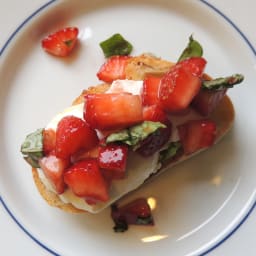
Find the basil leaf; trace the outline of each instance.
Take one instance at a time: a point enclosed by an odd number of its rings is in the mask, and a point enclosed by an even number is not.
[[[38,160],[43,157],[43,130],[45,129],[39,129],[34,132],[26,136],[25,140],[22,144],[21,147],[21,152],[23,155],[25,160],[33,167],[37,168],[39,167]]]
[[[152,215],[150,215],[146,217],[138,216],[136,220],[136,224],[139,225],[153,225],[154,223],[154,221]]]
[[[121,142],[133,147],[134,150],[136,150],[136,147],[139,143],[140,142],[146,138],[151,134],[155,132],[160,128],[166,128],[166,126],[159,122],[145,121],[142,123],[131,127],[109,135],[106,140],[106,143],[119,142]]]
[[[132,145],[130,141],[131,141],[130,135],[128,129],[125,129],[111,134],[107,137],[106,142],[107,144],[113,142],[121,142],[125,143],[129,145]]]
[[[187,46],[183,51],[181,55],[178,59],[178,63],[179,62],[185,59],[192,57],[201,57],[203,54],[203,49],[199,42],[193,39],[193,38],[192,34],[189,38],[189,42]]]
[[[162,150],[160,153],[159,157],[159,161],[162,163],[171,158],[175,156],[181,147],[181,143],[178,141],[176,142],[171,142],[166,149]]]
[[[244,80],[244,76],[240,74],[235,74],[230,76],[217,78],[212,80],[207,80],[203,81],[202,86],[203,89],[212,90],[216,91],[217,90],[222,90],[226,89],[231,88],[235,85],[240,83]]]
[[[123,38],[121,34],[117,33],[118,34],[115,34],[106,40],[101,42],[100,45],[106,58],[110,57],[114,55],[129,55],[131,52],[133,48],[133,47],[130,42],[129,42]]]
[[[115,225],[113,228],[114,231],[118,233],[127,231],[128,229],[128,225],[126,221],[117,221],[116,220]]]
[[[159,122],[145,121],[144,122],[138,125],[134,126],[129,129],[130,130],[130,134],[133,145],[137,145],[151,134],[155,132],[160,128],[165,128],[167,127],[163,124]]]

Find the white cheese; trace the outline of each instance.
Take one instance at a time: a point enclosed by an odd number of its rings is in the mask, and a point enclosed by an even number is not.
[[[46,127],[46,129],[52,129],[56,131],[57,127],[58,124],[61,119],[66,116],[71,115],[78,117],[83,119],[83,113],[84,105],[82,102],[81,104],[75,105],[65,109],[64,111],[56,115],[50,122]]]
[[[130,93],[134,95],[141,95],[143,87],[143,81],[125,80],[114,80],[110,87],[106,92],[107,93],[124,93],[122,92]]]

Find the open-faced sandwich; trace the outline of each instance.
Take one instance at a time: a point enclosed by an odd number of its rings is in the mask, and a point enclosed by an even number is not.
[[[234,110],[230,99],[226,94],[227,90],[243,80],[243,75],[234,75],[222,78],[213,79],[205,73],[206,60],[202,56],[202,49],[199,43],[190,37],[189,44],[176,63],[167,61],[148,54],[137,56],[132,56],[117,54],[109,54],[97,74],[102,83],[85,90],[74,101],[72,105],[56,116],[42,129],[28,135],[21,147],[21,151],[24,157],[32,167],[33,176],[36,186],[43,197],[50,205],[58,207],[69,212],[85,212],[96,213],[111,205],[117,200],[128,193],[136,189],[148,180],[165,170],[196,154],[216,144],[230,129],[234,120]]]

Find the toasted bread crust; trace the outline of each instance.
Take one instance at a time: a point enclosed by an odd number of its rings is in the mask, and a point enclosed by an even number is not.
[[[32,173],[35,184],[42,197],[46,200],[49,205],[54,206],[60,208],[60,209],[70,213],[80,213],[85,212],[85,211],[78,209],[71,204],[69,203],[67,204],[61,201],[57,194],[54,193],[48,190],[45,186],[41,180],[39,176],[38,170],[36,168],[32,168]]]
[[[128,72],[127,78],[137,80],[143,79],[145,75],[150,73],[159,74],[165,73],[173,64],[169,62],[147,55],[143,55],[138,57],[133,58],[128,67]],[[216,143],[229,131],[232,126],[234,120],[235,114],[233,105],[229,97],[225,96],[221,102],[215,110],[211,115],[210,118],[216,122],[217,126]],[[59,197],[54,193],[48,190],[40,179],[39,174],[37,169],[32,168],[32,172],[34,181],[42,197],[46,200],[49,205],[57,207],[67,212],[72,213],[82,213],[86,211],[78,209],[69,203],[67,204],[61,201]],[[73,105],[75,105],[84,102],[85,95],[92,93],[103,93],[109,88],[109,84],[102,84],[95,86],[91,87],[84,91],[73,101]],[[183,159],[179,159],[175,164],[190,157],[189,155]],[[170,163],[166,163],[162,168],[166,169]],[[143,66],[145,72],[141,72],[141,68]],[[159,172],[164,169],[160,168]],[[171,164],[173,165],[173,161]]]

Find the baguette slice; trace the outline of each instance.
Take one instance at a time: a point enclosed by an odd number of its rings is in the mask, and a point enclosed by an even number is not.
[[[174,64],[160,59],[150,55],[142,55],[137,57],[132,58],[126,69],[126,75],[127,79],[138,80],[142,80],[148,74],[162,74],[168,71],[168,69]],[[231,128],[233,124],[235,115],[233,104],[228,96],[225,96],[213,113],[208,117],[213,120],[217,126],[217,131],[215,143],[219,142]],[[46,201],[49,205],[57,207],[67,212],[72,213],[82,213],[86,211],[79,209],[70,203],[64,203],[57,194],[47,189],[45,185],[41,180],[39,172],[36,168],[32,168],[33,178],[37,188],[41,195]],[[178,164],[183,161],[194,156],[195,155],[207,149],[202,150],[198,151],[191,155],[184,155],[176,160],[172,160],[166,163],[156,172],[143,181],[142,180],[142,184],[150,180],[164,171],[169,169],[173,166]],[[81,104],[84,100],[84,96],[90,93],[103,93],[111,86],[108,84],[99,84],[101,85],[93,86],[84,91],[74,100],[72,105]]]

